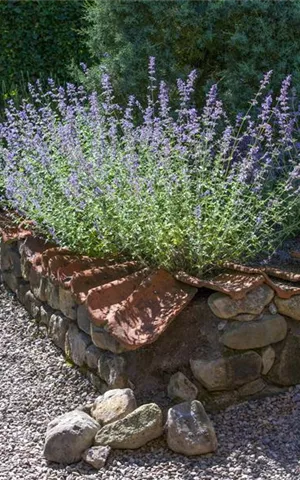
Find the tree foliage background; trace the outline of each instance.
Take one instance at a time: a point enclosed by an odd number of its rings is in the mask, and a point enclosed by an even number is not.
[[[110,70],[119,100],[126,100],[128,94],[135,93],[139,95],[146,92],[148,57],[156,56],[159,74],[171,84],[179,77],[183,77],[192,69],[198,69],[197,102],[200,106],[204,95],[212,83],[217,82],[223,98],[233,112],[246,107],[251,96],[256,90],[264,72],[274,69],[273,87],[278,88],[280,82],[288,73],[292,73],[294,85],[300,87],[300,0],[108,0],[1,0],[0,6],[0,86],[2,93],[11,94],[15,87],[20,89],[27,81],[51,75],[61,80],[81,79],[79,64],[82,60],[90,66],[90,75],[84,79],[88,86],[98,87],[100,70],[106,69]]]
[[[293,73],[294,85],[300,85],[300,0],[215,0],[211,1],[177,0],[160,1],[152,0],[95,0],[87,10],[87,18],[89,26],[87,30],[87,43],[94,65],[91,76],[97,78],[99,65],[106,65],[112,73],[114,81],[119,93],[123,95],[145,89],[147,78],[146,66],[148,57],[153,54],[157,59],[159,72],[171,82],[195,68],[198,72],[198,104],[211,84],[217,82],[228,105],[235,110],[245,106],[251,96],[256,90],[264,72],[274,69],[274,88],[278,87],[280,82],[286,74]]]
[[[84,27],[85,3],[80,0],[1,0],[0,5],[0,85],[1,93],[7,95],[13,94],[17,91],[23,92],[28,81],[40,78],[44,79],[51,75],[62,81],[69,77],[71,63],[77,64],[87,58],[87,48],[79,32]]]

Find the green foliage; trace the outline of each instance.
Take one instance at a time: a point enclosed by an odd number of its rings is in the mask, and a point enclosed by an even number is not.
[[[69,69],[72,63],[76,64],[86,59],[87,51],[81,40],[79,31],[84,25],[83,13],[84,3],[80,0],[6,0],[0,2],[0,91],[1,99],[9,97],[18,97],[25,95],[27,82],[38,78],[47,79],[50,75],[62,81],[70,76]]]
[[[183,76],[192,69],[196,68],[198,72],[198,105],[202,103],[203,95],[213,83],[218,82],[220,91],[228,106],[235,111],[246,106],[256,89],[263,72],[273,69],[274,73],[273,84],[276,89],[284,77],[289,73],[293,74],[293,82],[295,86],[300,85],[300,2],[285,0],[226,0],[203,1],[181,0],[162,1],[148,0],[94,0],[87,9],[87,43],[94,65],[88,81],[94,86],[98,84],[99,67],[107,67],[111,73],[114,80],[114,85],[120,97],[133,93],[146,92],[147,76],[145,69],[149,56],[155,56],[162,76],[172,82],[177,78]]]

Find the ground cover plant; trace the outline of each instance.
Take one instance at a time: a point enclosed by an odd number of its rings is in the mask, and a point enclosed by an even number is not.
[[[213,86],[207,96],[204,108],[200,111],[195,108],[192,99],[196,74],[193,70],[186,79],[177,81],[178,109],[170,108],[167,83],[156,80],[155,59],[151,56],[149,64],[149,85],[146,102],[130,96],[126,107],[116,104],[108,73],[102,73],[100,93],[87,93],[83,86],[57,87],[50,78],[48,91],[44,91],[38,82],[30,87],[31,101],[26,101],[18,110],[11,101],[6,111],[6,119],[0,126],[0,146],[2,197],[2,205],[17,210],[21,216],[34,221],[40,232],[81,253],[98,256],[113,255],[138,259],[150,265],[162,266],[172,271],[180,269],[199,274],[220,265],[226,260],[247,260],[262,251],[271,251],[287,237],[300,231],[300,179],[298,110],[289,75],[283,82],[279,94],[274,98],[269,89],[271,71],[263,78],[258,92],[245,116],[239,115],[231,124],[217,93],[217,87]]]

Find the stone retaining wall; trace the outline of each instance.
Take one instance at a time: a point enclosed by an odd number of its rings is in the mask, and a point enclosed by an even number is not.
[[[64,251],[64,283],[57,281],[55,261],[51,264],[51,271],[44,268],[59,250],[39,239],[21,235],[5,236],[1,244],[1,270],[4,283],[11,289],[33,318],[46,328],[49,336],[74,364],[81,368],[102,394],[108,389],[130,387],[135,389],[137,397],[143,400],[155,399],[163,406],[172,402],[197,399],[201,400],[208,410],[221,409],[233,403],[255,397],[279,392],[290,386],[300,383],[300,294],[294,295],[289,298],[280,298],[268,284],[256,285],[241,298],[235,299],[226,293],[214,292],[206,288],[188,292],[189,301],[184,308],[178,308],[166,330],[159,334],[154,342],[134,350],[128,349],[106,330],[105,325],[100,326],[94,323],[83,298],[66,287],[70,278],[74,278],[74,258],[68,262],[68,252]],[[90,290],[99,288],[92,280]],[[128,276],[133,275],[129,267]]]

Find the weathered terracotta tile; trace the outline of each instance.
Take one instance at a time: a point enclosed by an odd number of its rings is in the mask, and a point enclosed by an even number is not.
[[[65,288],[70,288],[70,282],[74,274],[79,272],[93,268],[102,267],[107,265],[107,261],[103,259],[92,258],[85,256],[81,256],[83,257],[78,257],[75,261],[74,259],[67,264],[59,267],[56,271],[56,279],[59,284]]]
[[[260,274],[246,274],[233,272],[229,273],[223,273],[208,279],[203,279],[191,276],[184,272],[180,272],[174,276],[178,280],[194,287],[199,288],[204,287],[227,294],[232,298],[238,300],[244,298],[246,294],[253,289],[264,283],[264,276]]]
[[[300,293],[300,285],[298,286],[295,285],[286,281],[281,280],[278,279],[276,280],[268,278],[265,278],[265,283],[269,285],[275,292],[279,298],[288,299],[295,295],[299,295]]]
[[[178,281],[170,274],[163,269],[159,269],[147,277],[133,293],[123,302],[118,310],[114,313],[109,315],[108,321],[109,331],[125,348],[133,350],[154,342],[165,330],[172,321],[192,299],[196,293],[197,289]]]
[[[48,262],[48,269],[47,273],[51,280],[54,284],[58,284],[58,272],[60,268],[67,267],[72,262],[78,259],[78,256],[72,254],[68,254],[64,255],[65,254],[60,254],[50,258]]]
[[[74,274],[70,282],[70,287],[78,302],[79,303],[83,303],[86,299],[88,293],[90,289],[94,288],[124,277],[142,269],[141,265],[136,262],[126,262],[122,264],[110,265],[104,267],[94,268],[80,272]]]
[[[50,248],[43,252],[42,254],[41,263],[43,271],[44,274],[48,274],[48,270],[49,262],[51,258],[59,255],[72,255],[72,251],[66,248],[54,247],[55,248]]]
[[[265,274],[269,275],[276,278],[293,282],[300,282],[300,271],[298,272],[293,271],[293,267],[286,269],[268,266],[260,267],[252,267],[236,264],[227,261],[224,265],[225,267],[236,271],[248,273]]]
[[[21,256],[23,260],[21,260],[30,266],[34,265],[37,266],[41,265],[42,253],[48,249],[54,246],[52,243],[48,242],[41,238],[33,236],[29,236],[20,243],[19,251]]]
[[[106,323],[109,330],[109,326],[107,323],[109,320],[109,313],[113,314],[116,309],[120,307],[120,303],[127,299],[140,284],[142,280],[146,278],[150,273],[150,269],[146,268],[144,269],[122,278],[92,289],[88,293],[85,303],[90,317],[94,325],[101,326]]]

